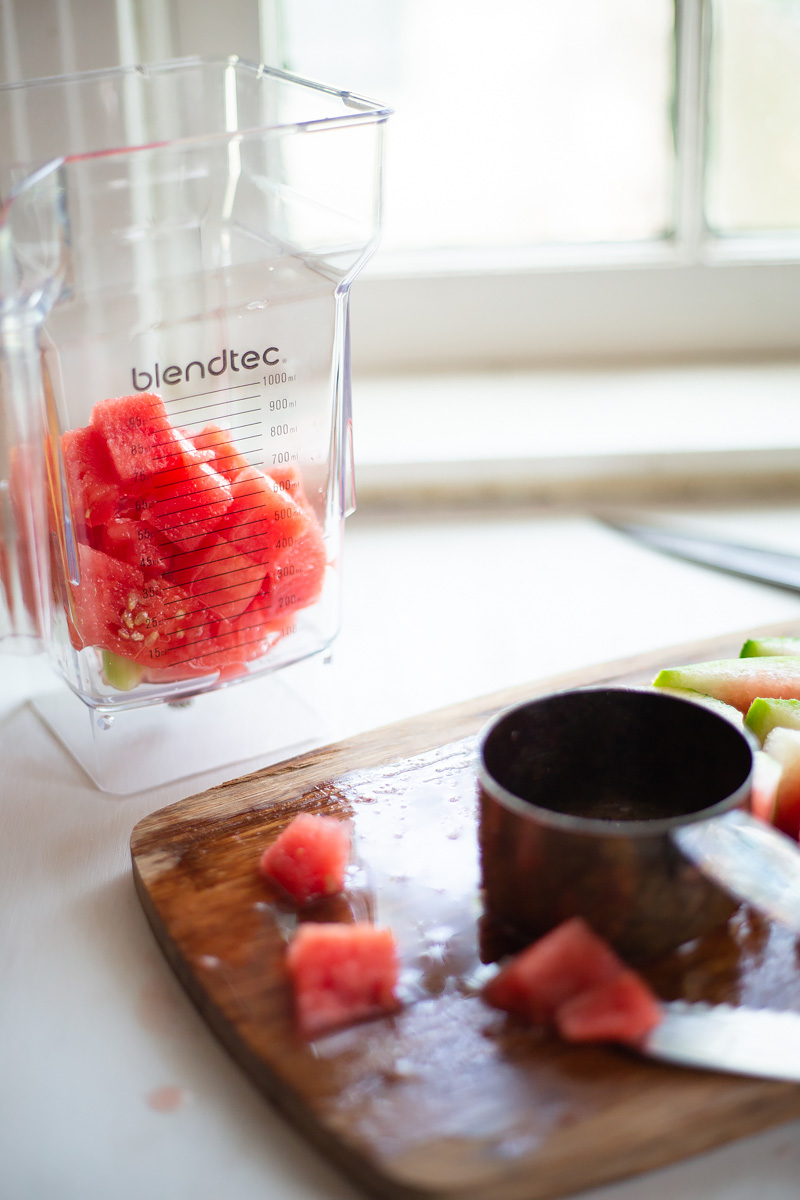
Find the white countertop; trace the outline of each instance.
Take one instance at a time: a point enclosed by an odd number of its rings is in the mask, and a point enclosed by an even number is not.
[[[156,944],[134,894],[127,842],[140,817],[242,771],[230,767],[122,799],[98,792],[24,702],[42,666],[2,657],[0,674],[0,1197],[22,1200],[355,1200],[360,1194],[278,1117],[215,1040],[177,983]],[[331,666],[310,665],[296,672],[299,687],[317,683],[330,740],[510,685],[672,643],[796,618],[800,629],[800,596],[715,574],[640,549],[583,516],[488,510],[423,516],[360,514],[347,523],[344,622]],[[585,1194],[606,1200],[796,1200],[800,1175],[800,1123],[793,1123],[658,1172]],[[728,532],[800,548],[800,524],[794,511],[751,510],[707,519]]]

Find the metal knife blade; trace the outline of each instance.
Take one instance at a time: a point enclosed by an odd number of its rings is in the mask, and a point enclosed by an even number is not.
[[[644,544],[676,557],[739,576],[793,591],[800,591],[800,556],[793,554],[754,546],[731,543],[711,537],[656,526],[604,519],[606,525]]]
[[[684,1066],[800,1082],[800,1014],[788,1011],[778,1011],[678,1001],[664,1004],[664,1019],[647,1037],[639,1048],[644,1055]]]
[[[800,934],[800,847],[788,837],[742,810],[734,810],[719,816],[672,829],[670,836],[685,856],[707,875],[739,899],[758,908],[769,917],[782,923]]]

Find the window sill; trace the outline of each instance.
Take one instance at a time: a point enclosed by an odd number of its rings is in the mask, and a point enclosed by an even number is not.
[[[584,505],[612,503],[783,499],[800,493],[800,362],[763,364],[527,372],[473,372],[461,374],[364,376],[354,381],[354,438],[359,506],[513,503]]]

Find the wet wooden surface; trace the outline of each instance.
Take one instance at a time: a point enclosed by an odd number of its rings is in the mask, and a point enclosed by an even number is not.
[[[164,952],[210,1026],[269,1098],[373,1196],[473,1197],[477,1200],[545,1200],[651,1168],[800,1115],[800,1086],[671,1068],[615,1048],[563,1046],[551,1033],[521,1027],[486,1007],[477,994],[483,976],[473,764],[475,734],[500,707],[559,688],[602,682],[647,683],[660,666],[737,654],[742,639],[726,638],[612,664],[514,689],[378,730],[222,785],[153,814],[136,825],[130,846],[140,899]],[[353,821],[356,852],[345,895],[304,914],[304,919],[372,919],[395,929],[403,957],[402,1012],[306,1043],[297,1038],[282,957],[297,916],[282,906],[256,873],[260,853],[298,811],[333,813]],[[647,974],[662,997],[738,1002],[800,1011],[800,953],[792,934],[742,907],[727,927],[649,968]]]

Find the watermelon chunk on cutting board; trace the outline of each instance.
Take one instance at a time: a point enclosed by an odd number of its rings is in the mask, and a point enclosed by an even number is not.
[[[651,991],[641,978],[632,971],[626,969],[612,979],[584,991],[568,999],[555,1013],[555,1025],[563,1039],[572,1042],[616,1042],[635,1046],[649,1032],[659,1024],[662,1018],[661,1007]]]
[[[345,1025],[394,1012],[399,1006],[395,991],[399,973],[398,956],[394,937],[390,929],[363,922],[350,923],[301,923],[287,950],[286,967],[292,984],[298,1030],[303,1037],[312,1038]]]
[[[536,1023],[550,1023],[558,1009],[569,998],[614,978],[624,969],[624,965],[613,949],[577,916],[563,923],[512,958],[484,988],[483,997],[490,1005]]]
[[[276,884],[295,902],[301,904],[341,892],[344,886],[345,871],[349,860],[351,844],[350,828],[348,824],[333,817],[302,812],[296,816],[262,855],[259,868],[263,877]]]
[[[641,977],[625,965],[612,948],[579,917],[566,921],[511,959],[485,987],[482,994],[487,1003],[535,1024],[554,1024],[566,1041],[614,1041],[634,1045],[662,1018],[658,1000]]]

